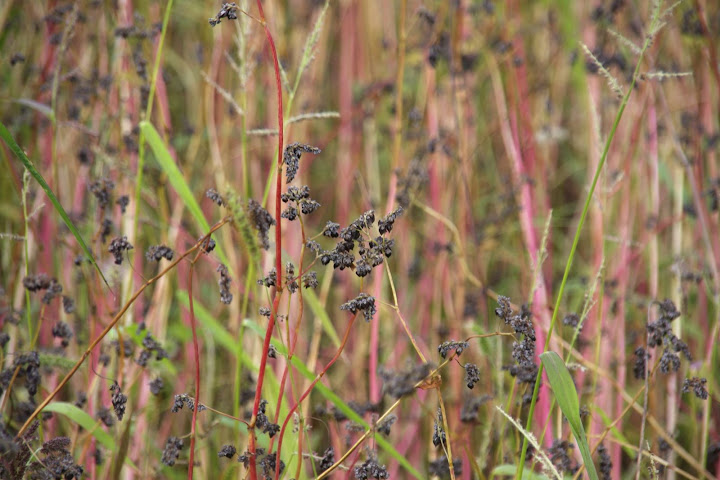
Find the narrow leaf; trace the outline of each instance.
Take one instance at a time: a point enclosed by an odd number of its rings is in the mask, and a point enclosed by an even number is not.
[[[85,254],[90,260],[103,280],[106,285],[110,288],[108,283],[90,250],[80,235],[79,231],[69,217],[56,196],[40,173],[35,167],[33,163],[15,141],[11,134],[4,125],[0,121],[0,136],[17,157],[23,164],[28,171],[40,185],[43,189],[68,228],[75,237]]]
[[[591,455],[589,446],[579,412],[579,403],[576,388],[563,360],[554,352],[543,352],[540,357],[547,374],[548,380],[560,408],[569,423],[572,432],[575,438],[584,461],[585,467],[591,480],[599,480]]]

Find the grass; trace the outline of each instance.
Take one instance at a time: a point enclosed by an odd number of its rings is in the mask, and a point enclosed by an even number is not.
[[[712,2],[460,2],[205,2],[61,3],[54,6],[9,0],[0,7],[1,154],[6,174],[0,177],[0,477],[5,478],[367,478],[720,478],[719,388],[720,276],[718,137],[720,130],[720,74],[716,64],[720,11]]]

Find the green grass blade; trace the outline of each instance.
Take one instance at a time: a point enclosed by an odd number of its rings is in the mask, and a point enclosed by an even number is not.
[[[303,293],[303,297],[304,299],[310,307],[314,315],[320,318],[323,330],[329,337],[336,348],[339,348],[341,341],[324,307],[314,291],[310,289],[306,289]]]
[[[102,429],[98,421],[94,419],[85,411],[72,404],[64,402],[52,402],[45,407],[42,411],[58,413],[67,417],[75,423],[93,435],[98,442],[111,452],[115,452],[117,448],[116,443],[111,435]],[[125,463],[137,470],[137,468],[129,458],[125,456]]]
[[[372,427],[346,403],[332,390],[320,382],[315,385],[314,389],[329,401],[350,420],[368,429]],[[426,478],[419,471],[412,466],[407,459],[394,448],[392,444],[381,435],[375,435],[374,440],[377,444],[391,456],[393,460],[402,466],[412,475],[418,479]],[[297,356],[293,356],[291,363],[298,371],[302,375],[309,380],[313,380],[316,376]],[[264,329],[256,323],[246,319],[243,323],[261,338],[265,335]],[[285,346],[280,344],[274,344],[277,351],[284,355],[287,355],[287,350]]]
[[[516,465],[507,464],[503,464],[495,467],[492,471],[490,477],[491,479],[507,477],[513,477],[516,475],[517,469]],[[532,471],[524,471],[522,475],[523,480],[550,480],[546,475],[536,473]]]
[[[163,172],[167,175],[171,185],[193,217],[202,233],[205,234],[210,230],[210,226],[206,220],[201,208],[183,175],[173,159],[165,143],[153,125],[147,121],[141,121],[139,125],[142,133],[150,146]],[[225,265],[229,263],[227,258],[219,247],[214,250]]]
[[[100,268],[90,250],[80,235],[79,231],[69,217],[62,205],[41,174],[35,167],[33,163],[15,141],[11,134],[4,125],[0,121],[0,136],[29,172],[41,186],[51,201],[55,209],[59,214],[68,228],[75,237],[85,254],[90,260],[109,289],[109,285]]]
[[[563,360],[555,352],[549,351],[539,355],[546,371],[549,382],[559,407],[568,421],[581,453],[588,474],[592,480],[598,480],[598,476],[592,459],[589,446],[579,412],[579,403],[576,388]]]

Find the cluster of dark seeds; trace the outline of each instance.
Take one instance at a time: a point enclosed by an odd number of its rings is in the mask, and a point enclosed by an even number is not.
[[[223,206],[226,205],[225,201],[221,195],[217,191],[217,190],[211,188],[206,191],[206,197],[210,199],[214,202],[219,206]]]
[[[238,18],[238,8],[235,2],[229,3],[224,3],[219,11],[214,18],[209,18],[209,24],[213,27],[221,22],[221,18],[226,18],[229,20],[234,20]]]
[[[442,478],[450,478],[450,472],[449,463],[446,456],[442,455],[441,457],[429,463],[428,469],[430,476]],[[462,460],[456,457],[453,461],[453,469],[456,476],[462,474]]]
[[[578,326],[580,319],[579,315],[575,313],[568,313],[563,319],[563,325],[569,326],[573,328],[575,328]]]
[[[23,285],[28,291],[32,292],[45,291],[41,301],[45,304],[49,304],[52,300],[61,294],[63,290],[61,285],[57,281],[56,279],[51,277],[44,273],[33,275],[29,275],[23,278]],[[72,311],[72,306],[69,307]],[[66,307],[66,313],[68,313]]]
[[[538,366],[535,362],[536,335],[532,324],[530,309],[524,304],[518,314],[514,313],[510,305],[510,299],[503,296],[498,296],[498,306],[495,311],[496,315],[513,328],[514,332],[523,336],[521,342],[513,342],[512,356],[516,363],[505,367],[518,383],[525,383],[529,387],[523,397],[523,404],[529,404],[533,398],[531,393],[534,388],[538,370]]]
[[[364,277],[370,274],[373,268],[382,264],[385,258],[389,258],[392,254],[395,243],[393,239],[387,239],[382,236],[372,237],[370,229],[375,223],[375,213],[372,209],[360,216],[347,227],[341,229],[339,224],[328,221],[322,233],[326,237],[339,239],[333,250],[322,250],[317,242],[309,241],[305,246],[317,254],[322,264],[327,265],[332,262],[334,268],[341,270],[348,268],[354,268],[357,276]],[[397,217],[403,212],[400,208],[378,221],[378,227],[381,235],[390,231]],[[358,257],[354,256],[355,247],[357,247]]]
[[[672,332],[671,322],[680,316],[681,314],[671,300],[667,300],[658,303],[661,316],[654,322],[647,324],[648,348],[663,347],[663,353],[660,360],[660,371],[664,373],[675,372],[680,368],[680,357],[677,353],[682,353],[688,360],[692,359],[688,346]]]
[[[438,408],[436,418],[434,424],[434,431],[432,439],[433,444],[436,448],[441,445],[444,450],[447,448],[446,433],[443,426],[443,419],[442,412],[440,408]]]
[[[277,452],[272,452],[262,457],[259,462],[259,466],[261,467],[263,474],[265,480],[273,480],[277,466]],[[279,462],[279,473],[282,473],[284,471],[285,465],[281,459]]]
[[[597,449],[598,457],[598,462],[600,477],[603,480],[611,480],[612,465],[612,461],[608,451],[604,444],[600,444]]]
[[[174,397],[174,402],[170,412],[175,413],[183,409],[184,406],[187,405],[187,407],[190,411],[194,411],[195,407],[195,402],[193,398],[186,394],[176,394]],[[201,403],[198,407],[198,412],[204,411],[207,408],[203,405]]]
[[[391,414],[385,419],[380,423],[377,424],[375,428],[377,432],[390,436],[392,425],[396,422],[398,418],[396,414]]]
[[[288,187],[288,191],[280,196],[283,203],[291,203],[281,214],[281,217],[289,220],[290,221],[297,219],[299,212],[305,215],[315,212],[321,205],[316,201],[310,198],[310,191],[308,186],[306,185],[299,188],[294,186]]]
[[[149,383],[150,388],[150,392],[154,395],[159,395],[164,387],[164,383],[161,377],[158,377],[153,380]]]
[[[126,236],[121,237],[117,237],[112,240],[108,249],[109,253],[113,255],[115,259],[115,264],[121,265],[124,257],[124,252],[131,250],[133,247],[128,241]]]
[[[475,364],[470,363],[466,363],[464,367],[466,372],[465,379],[468,388],[473,389],[475,384],[479,382],[480,378],[480,374],[479,369]]]
[[[0,392],[5,391],[9,386],[14,375],[16,383],[24,377],[24,384],[31,398],[37,393],[40,380],[40,360],[37,352],[32,351],[30,352],[21,354],[16,357],[11,366],[0,372]]]
[[[277,358],[277,351],[274,345],[272,344],[269,345],[267,356],[268,354],[268,358]]]
[[[297,281],[298,279],[295,275],[295,267],[292,262],[287,262],[286,267],[286,275],[285,282],[287,288],[291,294],[296,292],[300,288]]]
[[[317,154],[321,153],[321,149],[296,142],[285,147],[283,154],[283,161],[285,168],[286,180],[288,184],[292,182],[296,175],[299,168],[299,161],[303,153],[308,153]]]
[[[694,378],[685,379],[683,383],[682,389],[682,393],[688,393],[692,390],[696,397],[705,400],[708,398],[709,394],[706,388],[707,380],[706,378],[692,377]]]
[[[106,427],[111,427],[116,424],[115,419],[111,414],[110,411],[107,407],[100,406],[96,413],[96,418],[101,421]]]
[[[236,454],[236,449],[233,445],[227,444],[229,445],[224,445],[218,453],[218,457],[222,457],[231,458]]]
[[[70,437],[58,437],[44,443],[40,451],[43,457],[31,464],[27,469],[25,478],[38,479],[51,479],[78,480],[82,477],[84,469],[81,465],[76,464],[72,454],[69,450],[71,443]]]
[[[271,226],[275,225],[275,219],[262,206],[262,205],[253,199],[249,199],[246,212],[253,226],[257,231],[259,242],[265,250],[269,249],[269,237],[268,233]]]
[[[354,472],[355,478],[359,480],[380,479],[388,479],[389,477],[386,467],[378,464],[376,459],[372,458],[368,458],[362,465],[354,467]]]
[[[233,296],[230,291],[231,277],[230,279],[228,268],[224,264],[220,264],[217,269],[220,274],[220,278],[218,281],[220,292],[221,302],[226,305],[231,303]]]
[[[162,454],[161,461],[164,465],[173,466],[178,458],[183,447],[183,440],[179,438],[170,436],[168,439]]]
[[[70,314],[74,312],[75,310],[75,303],[73,299],[67,296],[63,296],[62,299],[63,310],[66,314]]]
[[[493,398],[491,395],[483,395],[479,397],[468,397],[464,402],[460,414],[461,422],[466,423],[473,423],[479,421],[479,408]]]
[[[574,445],[569,441],[558,439],[554,439],[552,446],[549,449],[550,459],[554,466],[562,473],[575,474],[579,468],[572,458],[571,450],[574,449]]]
[[[129,205],[129,196],[127,195],[121,195],[116,201],[116,202],[120,207],[121,211],[121,215],[126,213],[127,206]]]
[[[169,261],[173,259],[174,254],[173,250],[166,246],[162,245],[150,246],[146,252],[145,256],[148,261],[154,261],[159,262],[163,257]]]
[[[375,299],[373,296],[365,293],[360,293],[356,298],[345,303],[340,306],[340,309],[349,311],[354,314],[362,310],[365,320],[369,322],[373,317],[376,312]]]
[[[112,190],[114,189],[115,185],[113,181],[103,177],[102,179],[94,181],[88,186],[90,192],[94,195],[98,202],[99,209],[104,209],[111,203],[112,197]]]
[[[52,334],[54,338],[61,338],[61,345],[64,349],[69,345],[69,341],[73,338],[73,334],[72,330],[68,324],[62,321],[58,321],[52,328]]]
[[[319,285],[316,272],[314,271],[310,271],[302,275],[302,281],[303,285],[306,289],[309,288],[315,289]]]
[[[438,346],[438,351],[444,360],[450,352],[454,350],[458,356],[466,349],[469,348],[469,343],[465,341],[458,341],[450,340],[452,341],[447,341]]]
[[[410,368],[409,370],[394,372],[381,366],[378,370],[378,375],[383,381],[383,392],[395,398],[399,398],[414,392],[416,384],[425,379],[435,367],[432,363],[425,363]]]
[[[275,269],[276,268],[272,268],[268,275],[263,278],[258,280],[256,284],[267,287],[276,286],[277,282],[277,273]]]
[[[262,316],[270,318],[268,317],[270,317],[272,313],[270,309],[266,307],[259,307],[259,314]]]
[[[329,469],[335,462],[335,458],[334,451],[333,447],[328,447],[325,451],[316,468],[318,473],[322,473]]]
[[[639,347],[634,351],[635,359],[633,370],[633,374],[636,379],[646,379],[647,360],[649,359],[649,355],[643,347]]]
[[[157,361],[170,357],[169,356],[160,343],[159,343],[148,331],[142,341],[143,349],[136,360],[137,364],[143,367],[146,367],[148,362],[153,355],[154,354]]]
[[[260,403],[257,416],[256,425],[265,433],[271,438],[280,430],[280,426],[271,422],[270,421],[266,414],[267,401],[263,399]]]
[[[112,393],[111,401],[112,401],[113,408],[118,419],[121,421],[125,413],[127,401],[128,400],[126,395],[122,393],[121,389],[118,383],[114,382],[109,389]]]

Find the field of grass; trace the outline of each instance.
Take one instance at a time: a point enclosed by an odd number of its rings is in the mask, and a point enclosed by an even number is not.
[[[2,0],[0,12],[0,479],[251,479],[571,479],[720,479],[720,4],[710,0],[493,1],[489,0],[259,0],[234,2],[171,0]]]

